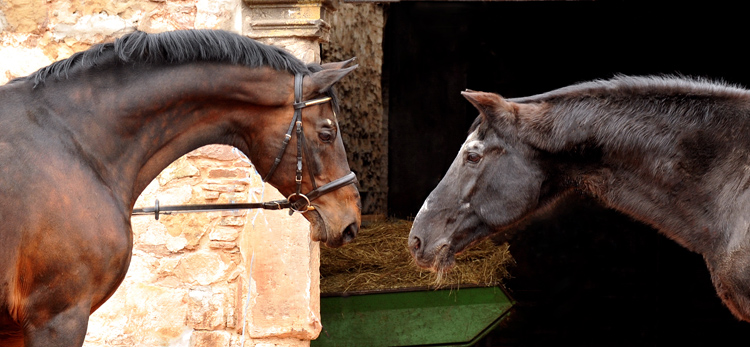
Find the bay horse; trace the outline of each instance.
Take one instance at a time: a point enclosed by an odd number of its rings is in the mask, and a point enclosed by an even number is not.
[[[716,291],[725,304],[739,320],[750,322],[750,91],[734,86],[702,79],[667,76],[634,77],[619,76],[612,79],[587,82],[524,98],[505,99],[497,94],[467,90],[461,94],[480,111],[467,138],[443,179],[429,195],[417,215],[407,244],[419,266],[437,271],[446,271],[455,263],[454,256],[489,235],[504,235],[540,211],[552,208],[572,193],[588,195],[606,206],[652,226],[684,247],[703,256]]]
[[[351,176],[335,113],[336,99],[331,87],[355,68],[349,61],[320,65],[306,65],[285,51],[225,31],[188,30],[151,34],[136,31],[111,42],[98,45],[0,87],[0,342],[0,346],[82,346],[90,314],[112,295],[125,276],[131,257],[133,241],[130,219],[134,204],[141,191],[171,162],[190,151],[207,144],[228,144],[245,153],[263,177],[286,196],[313,190],[320,194],[304,216],[310,221],[312,239],[337,248],[355,237],[361,221],[359,193],[352,180],[333,189],[322,187],[341,178]],[[286,136],[291,127],[301,131],[298,136]],[[294,148],[304,148],[304,161],[299,151],[294,155]]]

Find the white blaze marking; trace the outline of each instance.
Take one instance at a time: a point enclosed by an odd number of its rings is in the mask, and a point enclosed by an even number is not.
[[[483,142],[477,139],[478,135],[476,130],[470,134],[462,146],[462,151],[470,150],[475,151],[479,150],[480,152],[484,147],[484,146]]]

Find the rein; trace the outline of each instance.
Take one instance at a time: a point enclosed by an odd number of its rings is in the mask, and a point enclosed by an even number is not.
[[[296,191],[290,195],[286,199],[253,203],[204,204],[186,205],[160,206],[157,198],[153,207],[137,208],[133,210],[132,215],[148,215],[153,214],[157,221],[160,214],[165,214],[195,212],[205,212],[244,209],[263,209],[274,210],[289,209],[290,215],[296,212],[304,213],[315,208],[310,205],[312,201],[325,194],[356,182],[356,176],[353,171],[318,188],[315,180],[312,165],[308,165],[308,173],[310,177],[313,190],[305,194],[301,194],[302,176],[302,156],[304,151],[310,159],[309,149],[304,144],[305,140],[302,128],[302,109],[307,107],[326,103],[332,100],[331,96],[306,101],[302,101],[303,74],[296,74],[294,82],[294,115],[282,142],[282,145],[269,171],[263,179],[265,183],[273,174],[280,163],[292,136],[292,132],[296,129],[297,145],[297,161],[295,179]]]

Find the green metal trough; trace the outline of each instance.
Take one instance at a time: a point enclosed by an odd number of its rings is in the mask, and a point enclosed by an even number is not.
[[[504,317],[514,303],[501,287],[473,287],[448,290],[429,290],[365,293],[367,294],[327,296],[321,298],[321,317],[323,329],[319,337],[311,343],[311,347],[335,346],[339,347],[350,346],[364,347],[369,346],[471,346],[497,325]]]

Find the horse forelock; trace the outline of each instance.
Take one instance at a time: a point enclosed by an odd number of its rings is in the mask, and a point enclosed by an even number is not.
[[[476,132],[476,139],[483,141],[487,140],[489,136],[495,136],[500,138],[507,143],[516,143],[523,140],[519,135],[519,129],[515,121],[510,121],[506,118],[500,117],[492,117],[490,118],[480,115],[474,121],[468,132],[468,136]]]
[[[496,124],[490,124],[483,115],[479,115],[474,121],[469,130],[467,135],[470,135],[475,132],[477,133],[477,140],[484,140],[490,130],[493,130],[499,134],[503,133],[498,129]]]
[[[335,88],[333,85],[326,93],[331,99],[331,105],[333,109],[336,114],[341,114],[340,109],[340,100]],[[323,69],[321,65],[314,63],[312,63],[307,65],[309,72],[313,73],[322,71]]]
[[[477,130],[483,122],[483,118],[480,114],[480,116],[477,116],[470,127],[468,131],[468,134],[470,134]]]
[[[82,69],[119,64],[181,64],[202,61],[242,65],[254,68],[263,66],[267,66],[279,71],[286,71],[292,74],[309,74],[311,68],[291,54],[277,47],[263,44],[243,36],[222,30],[179,30],[153,34],[137,31],[124,35],[113,42],[98,44],[85,51],[78,52],[66,59],[60,60],[29,75],[10,81],[33,80],[35,87],[44,83],[47,78],[66,78],[71,74]]]

